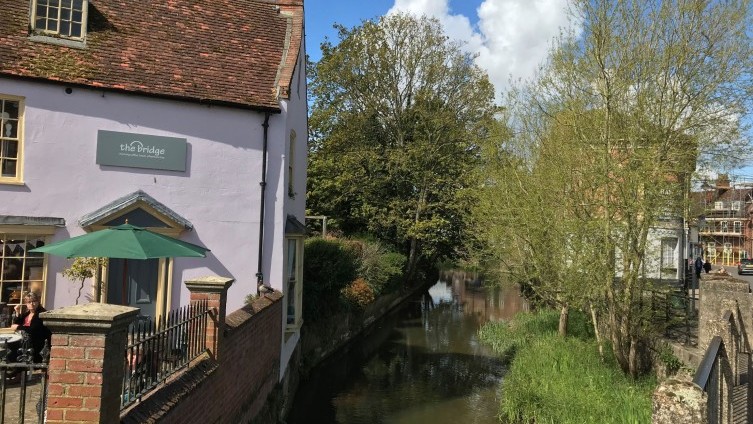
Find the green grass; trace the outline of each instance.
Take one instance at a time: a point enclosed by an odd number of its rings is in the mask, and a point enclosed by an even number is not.
[[[572,313],[569,328],[570,336],[564,338],[557,336],[558,313],[552,310],[531,314],[520,314],[510,323],[489,323],[481,329],[481,339],[492,346],[497,353],[511,359],[510,368],[503,380],[500,413],[502,422],[525,423],[578,423],[651,423],[651,395],[656,383],[652,377],[633,381],[617,367],[612,357],[607,357],[605,362],[601,361],[592,332],[584,315]]]

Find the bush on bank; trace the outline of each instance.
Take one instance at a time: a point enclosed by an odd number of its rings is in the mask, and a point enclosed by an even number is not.
[[[399,283],[405,261],[404,255],[390,251],[377,241],[361,239],[349,239],[316,237],[308,239],[305,243],[303,274],[304,285],[303,304],[304,319],[313,322],[332,315],[347,307],[363,308],[381,294],[388,293],[400,287]]]
[[[607,356],[605,363],[601,361],[589,322],[583,314],[571,313],[567,337],[558,337],[557,328],[559,315],[557,311],[546,310],[535,313],[520,313],[510,322],[488,323],[480,331],[480,337],[499,354],[511,360],[509,370],[503,379],[500,412],[502,422],[521,423],[622,423],[629,424],[651,422],[651,396],[656,383],[652,377],[633,381],[621,371],[612,357]]]

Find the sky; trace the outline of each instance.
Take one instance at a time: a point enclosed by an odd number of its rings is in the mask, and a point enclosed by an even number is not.
[[[321,58],[320,45],[327,38],[335,44],[338,40],[337,33],[332,26],[336,23],[351,28],[359,25],[365,20],[370,20],[389,13],[401,12],[436,17],[444,26],[445,34],[452,39],[463,42],[467,51],[477,55],[476,64],[487,72],[495,88],[497,102],[501,101],[511,81],[530,78],[545,59],[554,38],[562,31],[581,32],[578,23],[571,22],[567,9],[567,0],[367,0],[363,1],[345,0],[304,0],[305,14],[306,50],[311,60],[316,61]],[[735,180],[753,182],[753,166],[746,166],[741,169],[728,171]],[[705,171],[709,178],[715,178],[716,170]]]
[[[570,24],[566,8],[567,0],[370,0],[364,1],[342,0],[305,0],[306,48],[311,61],[320,60],[320,44],[327,38],[334,43],[338,42],[337,34],[333,27],[335,23],[351,28],[360,25],[363,20],[374,19],[386,14],[399,12],[436,17],[443,24],[445,32],[451,39],[463,42],[467,51],[478,55],[475,63],[486,71],[494,84],[498,100],[509,85],[510,79],[529,78],[545,58],[553,38],[559,34],[561,29],[578,29]]]

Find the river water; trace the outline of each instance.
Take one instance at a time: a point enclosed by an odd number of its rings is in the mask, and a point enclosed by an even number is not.
[[[477,330],[488,320],[504,320],[529,307],[516,288],[484,288],[482,282],[473,275],[460,272],[443,273],[440,280],[423,294],[405,302],[400,308],[379,321],[365,334],[315,369],[300,385],[287,424],[445,424],[477,424],[498,423],[499,385],[505,371],[502,362],[478,341]]]

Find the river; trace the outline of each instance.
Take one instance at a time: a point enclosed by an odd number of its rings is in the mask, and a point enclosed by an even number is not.
[[[374,324],[370,330],[355,340],[345,349],[318,366],[300,386],[287,420],[287,424],[445,424],[478,424],[497,423],[499,384],[505,372],[502,362],[478,341],[477,331],[486,321],[507,319],[528,307],[516,288],[484,288],[480,280],[471,274],[454,272],[443,273],[440,280],[421,295],[407,301],[398,309]]]

